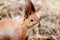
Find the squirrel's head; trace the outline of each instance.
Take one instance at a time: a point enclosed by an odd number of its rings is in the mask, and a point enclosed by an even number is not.
[[[26,3],[25,7],[25,11],[24,18],[24,22],[27,28],[28,27],[29,28],[34,26],[35,24],[39,23],[40,18],[36,15],[34,6],[31,1],[32,0],[26,0],[26,1],[25,5]]]

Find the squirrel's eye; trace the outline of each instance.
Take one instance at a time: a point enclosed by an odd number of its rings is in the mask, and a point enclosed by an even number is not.
[[[33,19],[31,19],[31,22],[33,22]]]

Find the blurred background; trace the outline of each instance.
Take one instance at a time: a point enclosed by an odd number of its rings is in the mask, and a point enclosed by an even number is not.
[[[35,8],[36,12],[37,15],[41,18],[40,21],[40,25],[35,25],[37,26],[32,29],[28,31],[30,32],[27,34],[29,34],[26,39],[27,40],[60,40],[60,0],[31,0]],[[0,20],[10,17],[13,18],[18,18],[16,19],[21,18],[24,13],[24,8],[25,0],[0,0]],[[19,17],[17,17],[17,16],[18,16]]]

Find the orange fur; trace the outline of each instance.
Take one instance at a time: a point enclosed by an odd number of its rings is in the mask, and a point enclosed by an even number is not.
[[[0,20],[0,40],[25,40],[27,31],[28,31],[28,29],[39,23],[39,19],[37,15],[36,15],[34,10],[36,9],[33,9],[32,9],[32,5],[33,5],[31,1],[27,0],[27,1],[30,5],[30,7],[29,7],[27,11],[27,9],[28,5],[26,5],[25,11],[24,18],[21,22],[19,18],[19,20],[11,18],[7,18]],[[28,10],[28,14],[27,12]],[[34,8],[34,5],[33,7]],[[30,12],[30,13],[29,14],[29,12]],[[22,22],[24,23],[21,23]]]

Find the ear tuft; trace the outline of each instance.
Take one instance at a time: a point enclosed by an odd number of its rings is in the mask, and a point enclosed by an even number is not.
[[[25,5],[25,12],[24,19],[26,19],[32,14],[35,13],[35,9],[33,3],[32,4],[31,0],[26,0]],[[32,12],[33,12],[34,13],[32,13]]]
[[[31,12],[35,12],[35,9],[33,3],[32,4],[31,0],[26,0],[25,11],[27,11],[27,10]]]
[[[33,2],[30,3],[31,7],[31,11],[34,12],[35,12],[35,9],[33,4],[31,3]]]

